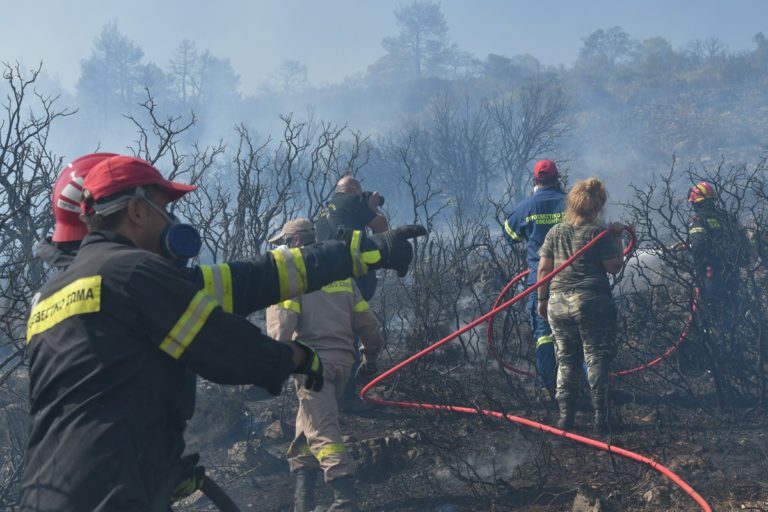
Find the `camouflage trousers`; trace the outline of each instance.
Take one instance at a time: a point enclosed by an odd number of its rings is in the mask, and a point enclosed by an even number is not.
[[[617,330],[616,309],[610,293],[594,293],[579,291],[571,291],[563,293],[553,292],[549,296],[548,317],[556,342],[556,357],[558,366],[556,395],[558,400],[575,398],[582,386],[582,363],[586,364],[588,380],[593,404],[597,407],[605,402],[610,376],[610,365],[617,352],[616,335]]]

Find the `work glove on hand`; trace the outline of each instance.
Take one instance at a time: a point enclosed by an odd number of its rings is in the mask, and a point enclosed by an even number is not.
[[[372,377],[378,373],[378,369],[376,363],[371,361],[369,362],[364,358],[356,371],[355,375],[355,379],[361,381],[369,381]]]
[[[193,454],[182,458],[183,467],[181,479],[171,493],[171,503],[176,502],[189,496],[202,487],[203,481],[205,477],[205,470],[203,466],[196,465],[199,460],[199,454]]]
[[[413,249],[408,239],[426,235],[427,229],[420,225],[406,225],[382,233],[367,235],[363,232],[358,230],[341,230],[338,236],[349,244],[353,265],[353,277],[360,277],[370,270],[382,268],[396,269],[398,276],[402,277],[406,275],[413,256]]]
[[[324,384],[324,379],[323,366],[320,358],[314,349],[299,340],[293,340],[306,354],[305,362],[293,372],[296,374],[301,374],[306,376],[304,386],[307,389],[317,392],[321,390]]]

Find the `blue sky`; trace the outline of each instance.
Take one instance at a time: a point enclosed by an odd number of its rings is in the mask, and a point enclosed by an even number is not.
[[[286,60],[300,60],[308,66],[310,80],[317,83],[334,82],[361,71],[382,54],[381,39],[397,32],[392,10],[410,2],[400,0],[202,0],[37,0],[30,2],[8,2],[3,7],[4,26],[0,34],[0,61],[20,61],[29,67],[42,60],[46,72],[72,91],[80,71],[80,61],[91,53],[94,38],[106,23],[116,19],[120,31],[143,48],[147,59],[164,66],[181,40],[195,40],[199,49],[208,49],[217,57],[228,57],[241,77],[242,92],[251,94]],[[768,0],[689,0],[582,1],[572,0],[528,1],[500,0],[441,0],[451,38],[460,48],[483,58],[489,53],[508,55],[529,53],[546,64],[569,64],[576,58],[583,38],[598,29],[620,26],[637,38],[660,36],[669,39],[676,48],[696,38],[718,37],[733,50],[752,49],[752,36],[761,31],[768,33]]]

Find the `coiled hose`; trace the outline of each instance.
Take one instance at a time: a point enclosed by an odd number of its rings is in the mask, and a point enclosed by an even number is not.
[[[446,411],[487,416],[506,420],[568,439],[645,464],[668,478],[684,491],[706,512],[713,511],[710,506],[689,484],[668,468],[651,459],[631,451],[596,440],[565,431],[521,417],[496,411],[451,405],[387,400],[367,396],[372,388],[414,362],[490,319],[548,281],[570,264],[584,252],[596,244],[599,240],[608,235],[609,231],[605,230],[556,268],[543,279],[537,282],[522,292],[451,334],[406,359],[378,376],[364,386],[360,394],[361,398],[375,405],[413,409]],[[631,241],[624,253],[625,256],[633,249],[635,237],[633,230],[626,225],[624,229],[630,234]]]

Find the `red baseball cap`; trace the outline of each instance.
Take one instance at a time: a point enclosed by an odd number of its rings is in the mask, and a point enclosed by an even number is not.
[[[545,178],[559,178],[559,173],[556,165],[553,161],[544,159],[537,162],[534,168],[534,178],[538,179]]]
[[[178,199],[187,193],[196,190],[196,186],[166,180],[159,171],[148,162],[140,158],[120,155],[109,158],[94,166],[84,181],[83,187],[90,195],[94,201],[99,201],[110,196],[141,186],[147,186],[152,185],[160,187],[168,196],[171,201]]]

